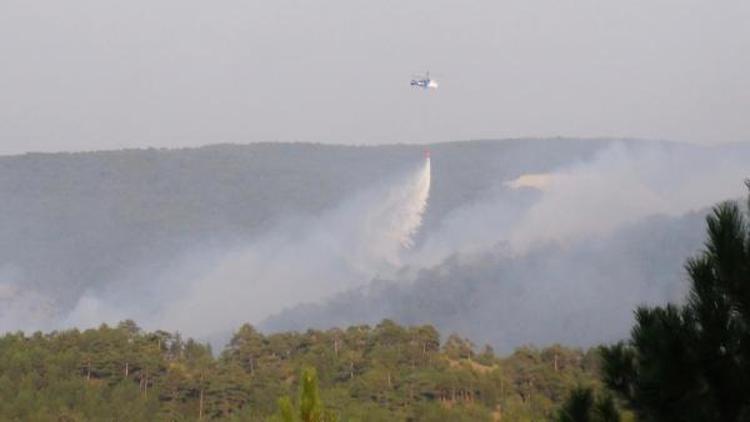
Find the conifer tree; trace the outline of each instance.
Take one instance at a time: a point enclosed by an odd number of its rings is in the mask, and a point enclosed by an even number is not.
[[[710,420],[737,421],[750,419],[750,232],[747,218],[736,203],[727,202],[716,206],[707,219],[707,240],[704,251],[698,256],[689,260],[686,265],[691,284],[686,304],[681,306],[671,304],[663,307],[640,307],[635,314],[636,322],[628,342],[602,348],[604,379],[605,383],[625,400],[643,421],[703,421]]]
[[[300,394],[300,416],[303,422],[320,422],[322,419],[322,406],[319,395],[317,376],[317,371],[313,368],[307,368],[302,371]]]
[[[581,387],[579,386],[571,391],[565,403],[558,413],[557,422],[620,422],[620,415],[613,398],[610,394],[606,393],[596,398],[592,387]]]

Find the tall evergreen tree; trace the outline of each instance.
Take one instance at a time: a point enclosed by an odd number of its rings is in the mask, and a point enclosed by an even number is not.
[[[707,241],[703,253],[687,262],[686,268],[692,283],[686,303],[681,306],[671,304],[664,307],[641,307],[635,311],[636,322],[628,342],[602,348],[604,382],[626,400],[642,420],[677,421],[704,421],[708,420],[737,421],[750,419],[750,231],[747,217],[736,203],[727,202],[716,206],[707,219]]]
[[[300,416],[303,422],[320,422],[322,419],[322,406],[319,394],[317,378],[317,371],[313,368],[307,368],[302,371],[300,394]]]

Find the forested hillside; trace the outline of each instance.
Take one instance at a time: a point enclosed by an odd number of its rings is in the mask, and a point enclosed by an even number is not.
[[[628,332],[633,308],[647,300],[658,303],[659,299],[680,300],[687,286],[683,269],[685,257],[695,254],[704,240],[700,230],[706,210],[675,218],[654,217],[626,227],[602,238],[562,246],[550,245],[522,256],[511,257],[501,252],[488,252],[469,259],[453,257],[436,267],[420,271],[414,281],[380,279],[364,288],[349,290],[321,303],[303,304],[275,315],[262,324],[263,329],[276,330],[305,329],[311,325],[320,328],[356,322],[375,323],[385,315],[407,324],[431,323],[444,330],[461,332],[478,342],[491,344],[502,353],[509,353],[519,344],[548,344],[556,342],[590,346],[607,341],[615,341]],[[598,315],[596,321],[589,320],[588,315]]]
[[[406,324],[431,324],[445,332],[455,331],[507,354],[520,344],[546,345],[558,342],[585,347],[626,336],[635,304],[677,300],[684,290],[682,259],[700,248],[700,222],[707,206],[740,195],[750,145],[710,147],[651,141],[576,139],[522,139],[516,140],[459,142],[431,145],[431,165],[426,167],[422,145],[390,145],[366,147],[310,144],[217,145],[194,149],[109,151],[0,157],[0,331],[86,328],[133,318],[147,328],[179,331],[221,347],[236,326],[247,320],[267,332],[377,323],[385,317]],[[428,169],[428,194],[419,212],[404,218],[403,209],[410,209],[409,189],[415,169]],[[404,243],[390,229],[408,220],[411,225]],[[514,184],[523,177],[545,182],[537,185]]]
[[[599,363],[598,353],[556,346],[543,349],[523,346],[506,358],[497,357],[489,347],[479,348],[456,334],[444,338],[430,325],[405,327],[386,320],[375,326],[353,326],[323,331],[287,332],[265,335],[248,325],[240,326],[225,349],[214,358],[210,347],[173,333],[141,331],[131,320],[114,327],[35,334],[8,334],[0,339],[0,419],[21,421],[146,420],[267,420],[279,415],[278,400],[290,396],[296,405],[302,369],[317,368],[321,400],[327,414],[344,421],[383,421],[406,420],[422,421],[539,420],[550,418],[574,386],[585,385],[600,388],[597,378]]]
[[[84,294],[125,296],[147,308],[151,304],[148,286],[189,253],[206,257],[252,241],[287,220],[299,217],[314,218],[370,186],[387,182],[394,176],[422,161],[424,146],[404,145],[365,147],[301,144],[218,145],[192,149],[159,149],[39,154],[0,157],[0,297],[4,310],[0,312],[0,330],[23,327],[48,326],[46,319],[63,317]],[[433,174],[430,205],[425,216],[425,226],[435,227],[449,211],[487,195],[498,183],[528,171],[541,172],[592,155],[612,141],[550,139],[546,140],[486,141],[432,145],[433,159],[441,168]],[[36,312],[19,317],[16,313],[33,308]]]

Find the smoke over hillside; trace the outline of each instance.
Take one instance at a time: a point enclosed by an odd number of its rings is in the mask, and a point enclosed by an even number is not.
[[[377,274],[392,274],[399,268],[401,252],[413,245],[412,237],[420,226],[427,202],[430,185],[430,163],[427,159],[418,170],[362,192],[315,219],[303,219],[283,224],[257,239],[250,246],[233,251],[207,267],[207,272],[174,289],[185,293],[176,293],[173,299],[160,307],[150,324],[176,330],[190,329],[191,334],[204,337],[235,327],[246,321],[259,321],[286,306],[320,300],[345,289],[360,286]]]
[[[412,323],[435,323],[442,328],[471,334],[473,338],[507,351],[520,344],[562,342],[590,345],[623,337],[631,325],[632,309],[641,304],[680,300],[685,290],[682,267],[686,259],[700,249],[704,231],[702,220],[708,206],[723,200],[739,198],[744,194],[742,182],[749,170],[740,149],[699,150],[681,146],[634,146],[615,144],[599,152],[593,159],[562,167],[547,174],[541,186],[508,186],[512,189],[458,208],[444,219],[444,224],[427,235],[412,257],[412,263],[423,269],[414,277],[398,277],[374,282],[370,287],[343,293],[323,304],[303,305],[264,322],[268,329],[300,329],[314,320],[322,327],[345,323],[371,323],[386,317]]]
[[[456,329],[506,350],[521,343],[563,341],[588,345],[624,335],[636,304],[680,298],[683,260],[700,247],[703,236],[702,217],[707,207],[718,201],[742,196],[750,146],[704,147],[650,142],[553,139],[439,144],[432,147],[433,160],[421,161],[421,147],[399,146],[361,148],[298,144],[225,146],[179,151],[139,151],[70,155],[37,155],[0,158],[0,194],[11,203],[0,214],[0,304],[1,330],[86,326],[132,318],[148,328],[164,328],[203,338],[217,338],[246,320],[270,329],[319,327],[374,321],[388,316],[404,322],[433,322],[443,329]]]

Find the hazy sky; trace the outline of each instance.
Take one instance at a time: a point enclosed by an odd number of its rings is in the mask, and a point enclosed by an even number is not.
[[[152,146],[191,146],[217,142],[302,141],[358,143],[417,142],[496,137],[547,136],[630,136],[710,143],[750,141],[750,1],[744,0],[399,0],[128,0],[0,0],[0,155],[40,149],[50,151]],[[408,87],[411,75],[428,69],[440,77],[441,90],[427,94]]]

